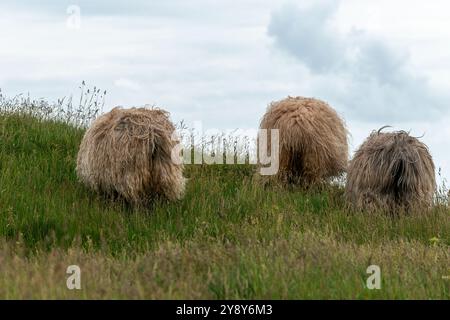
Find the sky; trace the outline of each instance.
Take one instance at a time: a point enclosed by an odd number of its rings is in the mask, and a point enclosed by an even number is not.
[[[235,2],[223,0],[169,0],[165,1],[143,0],[120,1],[116,0],[24,1],[2,0],[0,4],[0,87],[6,96],[24,93],[36,98],[46,98],[52,101],[68,95],[78,96],[81,81],[107,91],[105,111],[117,106],[157,105],[171,112],[172,119],[177,122],[183,119],[188,125],[200,120],[204,128],[225,129],[241,129],[256,128],[269,103],[289,95],[315,97],[328,102],[345,120],[351,135],[350,141],[351,151],[355,150],[373,130],[389,124],[396,130],[405,130],[416,136],[422,136],[443,176],[450,179],[450,35],[449,2],[445,0],[422,1],[418,0],[322,0],[282,1],[246,0]]]

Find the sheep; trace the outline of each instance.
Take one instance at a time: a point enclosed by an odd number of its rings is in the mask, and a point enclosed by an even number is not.
[[[134,205],[145,205],[158,196],[172,201],[182,198],[185,186],[185,179],[183,175],[183,164],[172,160],[172,151],[179,141],[174,136],[175,128],[169,118],[169,113],[161,109],[155,108],[135,108],[125,109],[117,107],[97,118],[86,132],[82,140],[78,154],[76,171],[80,181],[90,188],[98,192],[110,195],[118,195]]]

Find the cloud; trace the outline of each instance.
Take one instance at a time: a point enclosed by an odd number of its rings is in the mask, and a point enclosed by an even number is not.
[[[90,0],[64,0],[60,1],[48,0],[31,0],[27,1],[1,0],[0,9],[9,10],[17,10],[31,12],[40,14],[65,15],[67,8],[74,5],[80,8],[82,17],[97,16],[110,16],[115,17],[126,16],[133,19],[141,17],[150,18],[156,17],[161,18],[168,18],[179,21],[188,21],[197,20],[208,21],[227,24],[233,19],[239,19],[244,24],[250,23],[254,22],[255,13],[265,9],[271,0],[248,0],[244,1],[238,5],[233,2],[225,0],[195,0],[191,1],[179,0],[154,1],[142,0],[134,0],[130,2],[119,0],[98,0],[94,1]],[[252,10],[252,14],[248,13]],[[232,13],[231,17],[228,15]]]
[[[198,10],[203,16],[197,20],[187,13],[181,20],[176,15],[166,16],[154,11],[145,16],[129,16],[125,10],[122,15],[109,15],[101,9],[89,16],[87,7],[80,1],[82,19],[81,28],[74,30],[66,27],[66,12],[64,6],[54,11],[42,7],[38,11],[15,8],[7,10],[0,10],[0,36],[8,45],[0,53],[0,63],[2,88],[8,95],[30,92],[33,97],[45,97],[52,101],[69,93],[78,94],[77,87],[82,80],[107,91],[105,111],[117,105],[127,106],[153,104],[170,110],[175,121],[184,120],[189,123],[198,120],[204,121],[206,127],[231,128],[257,127],[259,116],[270,101],[287,95],[286,88],[292,88],[291,80],[298,74],[291,75],[292,69],[287,71],[272,67],[265,30],[270,17],[271,8],[260,5],[253,10],[246,10],[252,1],[237,5],[222,0],[216,7],[202,0],[188,5],[191,11]],[[210,17],[215,15],[222,16],[214,20]],[[181,0],[171,1],[172,6]],[[2,1],[0,8],[5,5]]]
[[[273,15],[268,30],[270,36],[274,37],[276,45],[299,58],[313,71],[321,73],[330,71],[338,65],[339,61],[337,58],[341,53],[342,49],[339,42],[328,25],[324,25],[337,8],[331,3],[327,5],[322,4],[300,10],[295,5],[287,5]]]
[[[141,90],[142,86],[139,83],[129,79],[125,78],[121,78],[114,81],[114,84],[116,87],[128,89],[133,91],[137,91]]]
[[[345,34],[340,33],[333,22],[339,7],[339,1],[320,1],[314,5],[306,7],[287,5],[273,14],[268,29],[268,34],[274,41],[275,46],[299,60],[311,73],[312,92],[339,105],[349,117],[371,121],[383,120],[387,122],[396,120],[435,119],[441,116],[450,97],[435,91],[429,84],[427,78],[414,71],[409,62],[408,53],[393,47],[383,39],[364,31],[355,29]]]

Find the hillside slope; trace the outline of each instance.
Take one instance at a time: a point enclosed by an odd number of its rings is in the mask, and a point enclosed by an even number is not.
[[[159,202],[147,210],[135,210],[120,202],[112,202],[92,193],[77,182],[75,171],[76,152],[84,131],[62,123],[43,121],[27,116],[0,115],[0,274],[0,298],[310,298],[450,298],[450,281],[445,276],[450,276],[450,213],[448,208],[438,207],[428,214],[394,218],[381,214],[368,215],[347,210],[339,187],[306,192],[299,190],[283,190],[277,187],[263,188],[253,180],[254,168],[248,165],[218,166],[187,166],[185,175],[189,178],[185,199],[176,203]],[[83,272],[82,290],[69,291],[66,287],[66,267],[71,264],[78,264]],[[367,277],[366,268],[372,264],[380,265],[382,275],[382,290],[368,290],[365,286]]]

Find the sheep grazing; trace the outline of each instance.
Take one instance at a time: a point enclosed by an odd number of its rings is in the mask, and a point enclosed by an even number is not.
[[[184,191],[185,181],[182,173],[183,165],[176,161],[172,161],[172,150],[180,142],[172,138],[175,128],[169,119],[169,113],[161,109],[133,108],[129,109],[115,108],[113,110],[99,117],[86,132],[82,140],[77,159],[77,175],[84,184],[96,191],[110,195],[119,195],[134,205],[144,205],[156,197],[161,197],[171,200],[181,199]]]
[[[283,100],[271,103],[260,124],[260,129],[279,129],[279,170],[275,176],[281,183],[292,184],[308,187],[339,175],[345,172],[348,160],[348,145],[347,138],[348,134],[344,122],[332,108],[326,103],[317,99],[300,97],[289,97]],[[270,140],[267,148],[270,150]]]
[[[433,197],[436,188],[435,177],[435,167],[427,146],[416,138],[403,131],[383,133],[375,130],[366,140],[356,152],[354,157],[351,161],[348,170],[346,189],[346,198],[354,207],[371,211],[379,209],[391,211],[396,211],[401,208],[408,210],[430,207],[432,205]]]

